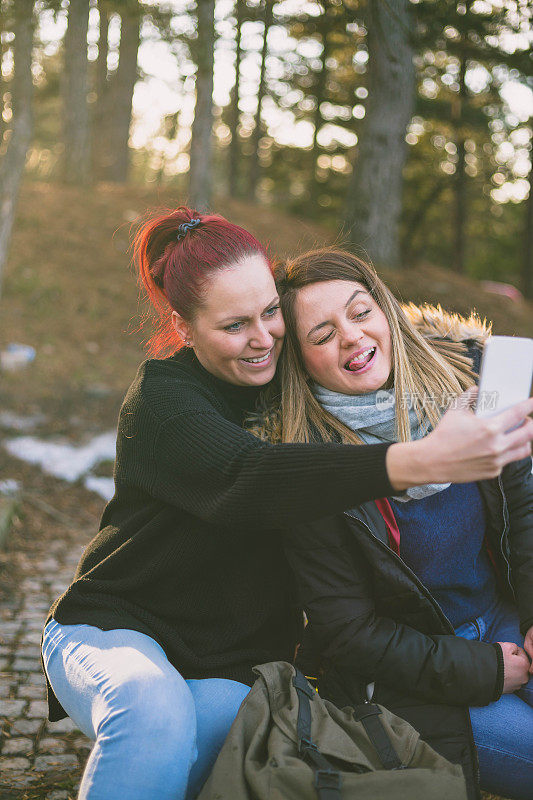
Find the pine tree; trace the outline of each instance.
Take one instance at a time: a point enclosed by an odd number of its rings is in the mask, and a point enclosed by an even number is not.
[[[239,129],[240,115],[239,111],[240,89],[240,76],[242,52],[242,26],[245,19],[245,13],[246,7],[245,0],[235,0],[235,81],[231,92],[229,122],[231,136],[229,166],[229,192],[232,197],[238,196],[238,185],[240,168],[241,152],[239,137]]]
[[[106,180],[122,183],[127,181],[129,167],[129,134],[131,122],[133,93],[137,77],[137,63],[142,13],[138,0],[122,0],[116,9],[120,15],[121,25],[119,63],[110,83],[108,103],[109,115],[109,136],[111,147],[111,152],[105,175]]]
[[[88,183],[90,176],[90,153],[89,112],[87,100],[88,90],[88,73],[87,40],[89,13],[89,0],[70,0],[68,10],[68,24],[64,44],[63,106],[64,124],[64,143],[63,178],[68,183],[79,184]]]
[[[214,0],[197,0],[197,36],[193,56],[197,66],[196,81],[196,104],[191,136],[189,181],[189,203],[200,211],[208,208],[211,200],[212,170],[212,141],[213,107],[212,100],[215,34],[214,23]]]
[[[11,130],[7,146],[0,162],[0,285],[8,253],[19,190],[23,174],[27,151],[31,140],[33,123],[32,106],[33,87],[31,70],[34,24],[34,0],[17,0],[13,10],[13,21],[12,28],[14,35],[13,53],[14,71],[10,85],[12,112]]]
[[[260,77],[257,95],[257,106],[251,142],[252,146],[252,151],[249,170],[249,181],[248,196],[250,200],[255,200],[256,196],[257,184],[259,177],[259,147],[261,136],[261,115],[264,97],[266,90],[266,63],[268,48],[268,34],[273,21],[273,10],[274,0],[263,0],[262,4],[263,26],[263,31],[262,46],[260,68]]]
[[[524,246],[522,270],[522,290],[525,296],[529,299],[533,299],[533,157],[531,157],[531,165],[528,178],[529,182],[529,194],[526,203],[524,225]],[[533,155],[530,150],[530,156]]]
[[[453,248],[449,264],[458,272],[465,272],[469,258],[468,242],[469,238],[470,208],[474,199],[473,180],[487,160],[486,151],[492,149],[490,127],[494,109],[502,108],[502,100],[499,91],[498,73],[503,67],[527,74],[531,62],[527,54],[519,51],[510,52],[502,45],[501,32],[513,33],[514,24],[508,8],[476,4],[471,0],[423,0],[415,6],[418,25],[417,55],[418,73],[418,91],[416,113],[430,125],[433,135],[441,135],[446,139],[444,147],[449,157],[440,163],[448,177],[447,186],[452,190],[453,200],[449,205],[449,227],[453,237]],[[485,87],[474,89],[469,84],[469,72],[485,68],[487,77]],[[475,156],[466,150],[466,142],[478,142]],[[442,172],[438,182],[442,184]]]
[[[399,223],[402,205],[403,167],[407,156],[405,137],[414,106],[415,73],[413,64],[412,33],[412,20],[408,8],[408,0],[389,0],[385,3],[380,1],[368,5],[367,12],[369,67],[368,100],[365,119],[359,142],[358,153],[348,191],[344,219],[345,229],[351,241],[365,248],[372,260],[382,267],[397,267],[400,261]]]
[[[314,6],[314,11],[301,10],[286,19],[285,24],[290,35],[296,42],[296,52],[288,52],[285,57],[283,78],[273,81],[269,89],[270,94],[282,108],[290,110],[297,122],[304,121],[312,126],[312,138],[310,147],[295,148],[294,152],[272,145],[272,167],[267,173],[277,182],[285,180],[284,157],[291,163],[292,187],[288,201],[292,209],[298,213],[323,218],[325,212],[337,222],[342,212],[342,200],[346,192],[346,182],[350,169],[351,151],[361,128],[361,116],[365,114],[361,101],[368,95],[365,86],[367,77],[364,63],[356,60],[357,55],[364,52],[366,36],[362,15],[365,6],[357,0],[322,0]]]
[[[98,50],[98,56],[96,64],[95,87],[96,101],[93,108],[93,114],[91,127],[92,141],[91,153],[94,172],[98,178],[105,178],[106,163],[111,146],[109,139],[109,118],[110,114],[108,72],[107,64],[109,49],[108,37],[110,10],[106,0],[98,0],[99,27]]]

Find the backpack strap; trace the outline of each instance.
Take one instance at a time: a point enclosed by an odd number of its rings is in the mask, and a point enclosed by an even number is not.
[[[311,730],[311,710],[310,701],[314,698],[315,692],[309,684],[305,677],[300,671],[296,669],[296,674],[292,681],[297,692],[298,700],[297,732],[298,744],[298,755],[313,769],[315,778],[314,784],[318,795],[319,800],[341,800],[340,788],[341,784],[341,776],[339,771],[334,768],[328,760],[320,751],[312,739]]]
[[[383,767],[390,770],[405,768],[398,755],[380,718],[381,710],[375,703],[364,703],[354,708],[354,719],[362,723],[369,738],[376,750]]]

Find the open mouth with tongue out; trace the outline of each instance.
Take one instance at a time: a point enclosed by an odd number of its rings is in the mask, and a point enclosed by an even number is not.
[[[358,372],[370,365],[375,356],[377,348],[373,346],[372,348],[368,348],[356,355],[352,355],[348,361],[344,365],[344,369],[350,372]]]

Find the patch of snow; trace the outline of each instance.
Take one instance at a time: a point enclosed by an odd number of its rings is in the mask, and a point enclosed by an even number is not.
[[[116,452],[116,431],[109,431],[93,438],[88,444],[80,446],[41,440],[35,437],[27,436],[9,439],[4,442],[5,447],[11,455],[27,462],[38,465],[47,473],[70,482],[76,481],[101,461],[114,460]]]
[[[0,426],[3,427],[23,432],[31,431],[37,426],[46,421],[46,417],[42,414],[38,414],[25,417],[10,411],[2,411],[0,414]]]
[[[29,364],[35,359],[36,353],[35,349],[28,345],[17,343],[10,343],[4,350],[0,352],[0,367],[5,370],[16,370]]]
[[[114,480],[112,478],[92,476],[90,475],[84,479],[84,485],[89,491],[93,491],[107,501],[108,501],[113,497],[115,490]]]
[[[13,496],[17,495],[20,491],[22,487],[20,482],[16,480],[12,479],[8,479],[0,481],[0,494],[7,496]]]

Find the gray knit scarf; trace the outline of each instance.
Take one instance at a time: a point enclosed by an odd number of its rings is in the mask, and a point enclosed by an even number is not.
[[[329,390],[314,382],[311,388],[318,402],[328,411],[353,431],[357,433],[365,443],[370,444],[397,441],[395,426],[395,390],[382,390],[360,395],[348,395]],[[421,499],[446,489],[450,484],[429,484],[408,488],[405,495],[394,497],[395,501],[406,502],[412,499]],[[420,439],[432,429],[427,418],[421,424],[412,403],[409,403],[409,418],[412,440]]]

